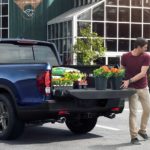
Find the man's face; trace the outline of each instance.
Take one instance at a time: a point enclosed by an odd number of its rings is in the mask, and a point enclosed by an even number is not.
[[[142,47],[139,46],[139,53],[141,54],[145,52],[146,50],[147,52],[148,44],[146,44]]]

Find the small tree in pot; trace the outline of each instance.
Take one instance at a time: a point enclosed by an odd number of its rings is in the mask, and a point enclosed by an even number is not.
[[[74,51],[78,58],[80,57],[81,60],[83,64],[88,65],[92,64],[94,60],[95,60],[100,57],[104,56],[104,54],[106,50],[105,46],[104,48],[104,43],[103,39],[99,36],[98,35],[96,32],[91,32],[91,28],[89,25],[88,27],[81,29],[80,32],[82,38],[77,38],[77,40],[74,46],[73,47]]]

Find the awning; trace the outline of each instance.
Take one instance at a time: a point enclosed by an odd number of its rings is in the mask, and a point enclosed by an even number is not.
[[[76,16],[77,16],[90,9],[99,5],[105,1],[106,0],[101,0],[101,1],[93,3],[88,5],[80,6],[81,7],[74,8],[60,15],[49,21],[48,21],[47,25],[48,23],[48,25],[62,22],[70,20],[73,20],[73,17]]]

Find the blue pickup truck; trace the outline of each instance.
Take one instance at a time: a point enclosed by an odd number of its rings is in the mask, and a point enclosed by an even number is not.
[[[124,98],[125,98],[133,94],[135,91],[127,89],[125,90],[102,90],[100,91],[93,88],[81,89],[75,89],[65,90],[62,96],[56,97],[53,93],[53,89],[51,85],[52,75],[52,70],[54,66],[61,66],[60,58],[56,49],[55,45],[52,43],[42,41],[19,39],[1,39],[0,42],[0,140],[7,140],[16,138],[22,134],[25,126],[25,124],[36,123],[34,124],[50,122],[53,123],[58,122],[62,123],[65,122],[67,126],[71,131],[75,133],[80,134],[86,133],[90,131],[95,127],[97,120],[98,116],[105,116],[110,118],[114,118],[115,114],[121,113],[124,107]]]

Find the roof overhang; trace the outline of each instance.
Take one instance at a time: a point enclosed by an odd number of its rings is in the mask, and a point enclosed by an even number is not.
[[[82,6],[75,8],[72,9],[58,16],[57,17],[52,19],[53,20],[48,21],[47,25],[48,23],[48,25],[62,22],[66,21],[73,20],[73,17],[77,16],[76,17],[81,14],[85,12],[85,11],[89,11],[88,10],[97,6],[104,2],[106,0],[102,0],[98,2],[97,2],[87,5]]]

